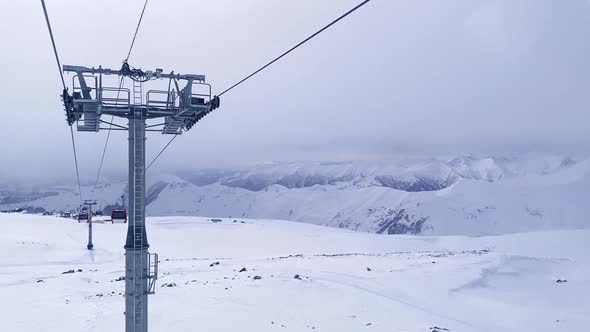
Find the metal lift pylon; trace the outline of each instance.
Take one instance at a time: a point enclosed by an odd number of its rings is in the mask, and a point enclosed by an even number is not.
[[[85,200],[83,205],[87,207],[88,221],[88,238],[87,249],[89,250],[93,250],[92,231],[92,206],[97,204],[95,200]]]
[[[63,65],[64,72],[74,72],[72,93],[64,89],[62,96],[65,108],[67,121],[70,126],[76,124],[78,131],[97,132],[102,129],[100,117],[104,114],[128,119],[128,128],[129,140],[129,170],[128,203],[129,219],[125,248],[125,332],[148,332],[148,294],[154,294],[157,277],[157,254],[150,254],[145,223],[146,166],[145,161],[146,131],[146,121],[158,118],[164,118],[164,123],[150,126],[150,129],[162,125],[161,133],[178,135],[187,130],[211,111],[219,107],[219,97],[211,97],[211,86],[205,82],[205,75],[195,75],[165,74],[162,70],[146,71],[132,68],[125,62],[120,70]],[[132,95],[129,90],[119,87],[103,87],[103,75],[116,75],[128,77],[134,81]],[[168,90],[149,90],[144,96],[143,83],[158,79],[169,79]],[[183,81],[187,83],[181,90],[178,84]],[[200,92],[195,92],[195,88],[200,88]]]

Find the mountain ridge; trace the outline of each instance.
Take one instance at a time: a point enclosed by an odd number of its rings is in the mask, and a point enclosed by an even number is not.
[[[151,178],[146,192],[147,214],[153,216],[174,215],[222,217],[283,219],[384,234],[452,234],[485,235],[535,230],[587,227],[582,200],[590,186],[590,162],[586,160],[576,161],[568,157],[503,158],[462,156],[445,160],[430,158],[412,158],[373,162],[367,161],[329,163],[321,162],[298,162],[263,164],[235,170],[223,169],[157,175]],[[61,187],[33,193],[27,198],[26,193],[0,191],[0,201],[8,200],[10,204],[0,205],[0,209],[29,207],[51,210],[75,209],[79,200],[73,186],[69,189]],[[100,205],[112,207],[124,191],[125,183],[113,182],[99,186],[96,194]],[[86,185],[82,192],[89,192]]]

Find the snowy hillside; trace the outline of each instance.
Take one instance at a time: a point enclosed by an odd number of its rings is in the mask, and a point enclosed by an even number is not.
[[[217,223],[194,217],[163,217],[147,219],[150,251],[160,253],[160,274],[155,295],[149,295],[150,331],[321,331],[504,332],[555,332],[584,331],[590,324],[590,261],[588,257],[590,231],[559,231],[475,238],[461,237],[441,237],[385,236],[282,221],[245,220],[235,223],[230,218]],[[127,225],[106,223],[94,225],[94,252],[85,250],[87,226],[71,220],[23,214],[0,214],[0,250],[8,254],[0,255],[0,306],[2,310],[1,331],[89,332],[96,331],[121,331],[124,325],[124,267],[123,244]]]
[[[540,156],[529,156],[517,158],[482,158],[464,156],[447,160],[416,158],[400,158],[395,160],[330,163],[313,162],[291,163],[272,163],[236,169],[199,170],[171,175],[148,175],[149,183],[146,200],[148,214],[154,216],[172,215],[283,219],[386,234],[446,234],[487,235],[540,230],[589,228],[584,198],[590,194],[590,160],[575,161],[569,158]],[[76,208],[80,201],[72,185],[52,187],[31,192],[0,190],[0,209],[25,208],[31,211],[38,207],[48,210],[67,210]],[[126,184],[120,181],[105,181],[93,195],[104,208],[118,203]],[[91,187],[83,187],[85,197],[90,196]]]

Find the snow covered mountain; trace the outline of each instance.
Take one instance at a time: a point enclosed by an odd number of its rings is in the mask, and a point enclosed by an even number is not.
[[[208,169],[182,173],[151,176],[146,198],[148,214],[154,216],[178,215],[241,218],[283,219],[331,226],[361,231],[383,233],[488,235],[538,230],[588,228],[584,200],[590,189],[590,160],[575,161],[571,158],[540,156],[505,158],[463,156],[446,160],[427,158],[401,158],[386,161],[270,163],[237,169]],[[53,186],[31,192],[0,189],[0,210],[19,207],[31,210],[66,210],[77,208],[79,199],[71,186]],[[95,196],[106,210],[117,203],[125,188],[125,182],[107,181],[96,189]],[[88,196],[92,188],[84,186],[83,193]]]

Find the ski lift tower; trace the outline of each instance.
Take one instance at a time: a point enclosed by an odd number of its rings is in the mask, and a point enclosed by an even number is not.
[[[129,177],[128,202],[129,218],[125,249],[125,311],[127,332],[148,332],[148,294],[153,294],[157,277],[157,254],[149,254],[145,223],[145,149],[146,131],[157,131],[167,135],[179,135],[188,130],[197,122],[210,112],[219,106],[219,97],[211,97],[211,86],[205,82],[205,75],[165,73],[160,69],[153,71],[144,71],[130,67],[125,61],[120,70],[113,70],[100,67],[92,68],[80,66],[64,65],[63,70],[74,74],[72,78],[72,91],[64,90],[62,96],[64,103],[67,121],[70,126],[75,124],[79,132],[97,132],[102,129],[117,130],[127,130],[129,139]],[[133,80],[133,91],[125,88],[103,86],[103,76],[115,75]],[[150,90],[143,94],[143,84],[158,79],[168,80],[168,90]],[[101,115],[108,115],[128,119],[128,127],[110,123],[102,120]],[[163,122],[146,126],[146,121],[163,118]],[[110,128],[101,127],[102,123],[111,124]],[[184,85],[182,90],[179,85]]]
[[[92,235],[92,206],[97,204],[95,200],[85,200],[84,202],[84,206],[86,206],[87,210],[87,214],[88,218],[87,223],[88,221],[88,240],[87,249],[89,250],[93,250]]]

